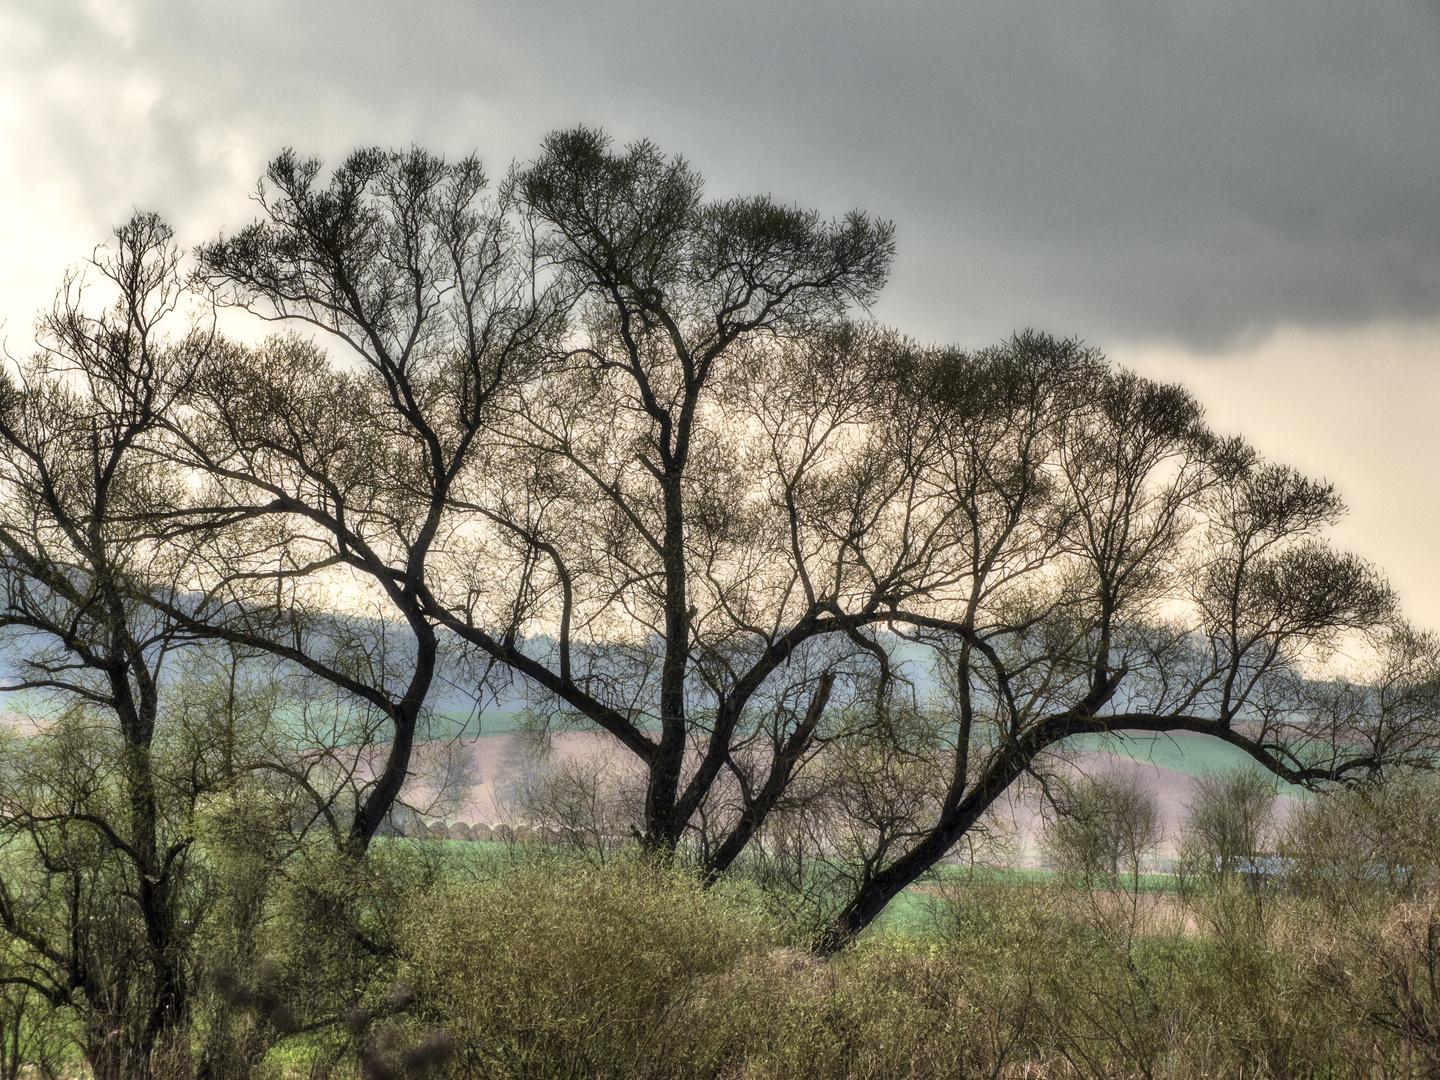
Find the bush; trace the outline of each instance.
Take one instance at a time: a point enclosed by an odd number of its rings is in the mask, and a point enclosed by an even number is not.
[[[1297,903],[1307,906],[1309,917],[1304,943],[1315,952],[1315,980],[1351,1015],[1363,1018],[1379,1045],[1383,1040],[1399,1048],[1395,1052],[1428,1075],[1440,1073],[1440,885],[1440,787],[1431,776],[1409,776],[1316,799],[1293,818],[1283,846],[1290,865],[1290,881]]]
[[[1440,786],[1430,777],[1402,777],[1386,783],[1337,792],[1316,799],[1302,807],[1291,822],[1282,843],[1292,887],[1320,902],[1334,916],[1372,905],[1422,897],[1440,881]]]
[[[1157,849],[1163,837],[1157,801],[1134,773],[1103,777],[1083,777],[1068,787],[1056,801],[1054,817],[1045,825],[1044,842],[1047,857],[1066,880],[1085,888],[1116,887],[1123,875],[1138,889],[1142,861]]]
[[[1273,844],[1274,781],[1253,768],[1224,776],[1208,776],[1201,779],[1181,836],[1181,860],[1186,874],[1206,880],[1235,874],[1254,866],[1257,859]]]
[[[468,1076],[543,1077],[641,1077],[705,1071],[714,1042],[694,1035],[725,996],[714,982],[749,956],[767,951],[778,942],[779,928],[760,908],[722,892],[707,892],[693,877],[624,859],[602,867],[583,861],[555,858],[524,864],[487,880],[437,885],[412,907],[403,933],[406,962],[400,976],[415,992],[416,1004],[405,1022],[411,1044],[441,1028],[454,1043],[456,1069]]]

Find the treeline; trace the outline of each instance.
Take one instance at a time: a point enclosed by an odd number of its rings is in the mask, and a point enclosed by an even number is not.
[[[982,351],[922,346],[862,318],[890,271],[892,228],[858,211],[835,221],[764,197],[709,200],[691,167],[644,142],[617,151],[597,132],[552,134],[535,160],[492,184],[474,158],[451,163],[423,151],[358,151],[333,171],[288,152],[273,160],[258,192],[259,219],[185,256],[157,216],[137,214],[38,320],[36,347],[0,384],[0,621],[23,656],[6,688],[27,703],[0,750],[1,916],[12,966],[0,979],[70,1014],[96,1076],[146,1075],[159,1053],[190,1045],[203,1001],[221,985],[202,931],[222,909],[235,927],[328,926],[304,944],[380,970],[395,960],[401,894],[372,842],[402,814],[442,809],[464,777],[426,728],[438,698],[525,696],[537,722],[602,732],[622,765],[573,775],[541,794],[592,815],[596,835],[629,837],[654,865],[687,865],[706,887],[755,873],[824,914],[814,948],[841,951],[901,892],[981,834],[994,801],[1027,776],[1047,784],[1049,752],[1077,732],[1186,730],[1228,741],[1284,781],[1314,787],[1365,782],[1433,761],[1438,643],[1405,625],[1380,574],[1323,537],[1344,508],[1333,489],[1211,431],[1189,393],[1112,367],[1097,350],[1030,331]],[[219,333],[226,306],[280,323],[283,333],[254,342]],[[252,1001],[258,952],[226,969]],[[347,1005],[304,1022],[341,1031]]]

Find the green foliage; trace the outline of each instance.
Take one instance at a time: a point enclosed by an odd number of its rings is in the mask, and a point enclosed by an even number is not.
[[[163,1075],[278,1080],[283,1077],[677,1077],[788,1078],[1034,1076],[1076,1077],[1355,1076],[1382,1066],[1388,1076],[1426,1075],[1440,1060],[1431,987],[1440,971],[1440,911],[1426,888],[1369,883],[1365,904],[1338,904],[1310,885],[1269,896],[1260,918],[1252,889],[1233,875],[1189,895],[1076,889],[1065,878],[971,873],[926,888],[931,932],[878,930],[828,961],[805,951],[763,892],[731,885],[704,888],[696,878],[629,857],[599,865],[572,854],[463,859],[446,845],[398,842],[375,845],[362,859],[306,847],[251,910],[248,894],[222,895],[198,937],[217,966],[196,1004],[189,1055],[172,1056]],[[1413,791],[1378,800],[1372,792],[1346,795],[1312,817],[1363,815],[1373,825],[1433,794]],[[25,1028],[26,1037],[50,1038],[52,1068],[67,1036],[59,1019]],[[262,857],[242,844],[221,851],[216,871],[241,882],[234,860]]]
[[[406,1022],[419,1037],[429,1028],[443,1029],[456,1045],[457,1067],[470,1075],[529,1077],[631,1077],[703,1070],[712,1051],[700,1030],[724,984],[715,982],[747,956],[763,951],[776,941],[779,927],[760,910],[724,893],[707,893],[694,878],[629,860],[602,869],[577,860],[535,862],[489,880],[438,883],[410,908],[403,930],[405,961],[400,975],[416,995],[416,1008]]]
[[[1186,886],[1228,880],[1246,870],[1254,871],[1256,860],[1271,849],[1275,841],[1274,824],[1275,782],[1254,768],[1228,774],[1202,777],[1182,832],[1177,870]]]
[[[55,1076],[65,1066],[79,1057],[69,1016],[54,1007],[37,989],[22,982],[6,982],[11,979],[25,979],[30,973],[21,951],[12,942],[0,952],[0,1080],[16,1080],[27,1070],[47,1078]]]
[[[1086,888],[1114,887],[1124,876],[1138,890],[1140,883],[1142,861],[1153,853],[1163,838],[1157,801],[1132,773],[1117,776],[1083,777],[1068,786],[1057,802],[1054,815],[1047,823],[1044,835],[1046,854],[1059,873],[1065,878]]]
[[[1287,880],[1309,915],[1302,943],[1315,951],[1315,981],[1326,987],[1346,1013],[1363,1016],[1420,1069],[1440,1069],[1440,845],[1440,786],[1432,775],[1410,775],[1336,794],[1308,805],[1290,824],[1281,849],[1291,863]]]
[[[1303,806],[1283,837],[1282,851],[1293,864],[1289,875],[1291,886],[1321,901],[1329,911],[1339,914],[1368,906],[1423,898],[1440,880],[1440,788],[1432,777],[1412,775],[1335,794]]]

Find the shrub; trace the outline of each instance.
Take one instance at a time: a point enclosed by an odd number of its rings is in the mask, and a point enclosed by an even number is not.
[[[412,1042],[442,1028],[455,1045],[456,1068],[472,1076],[541,1077],[643,1077],[703,1070],[715,1044],[694,1034],[723,998],[714,981],[748,956],[768,950],[778,941],[778,927],[758,907],[720,891],[707,891],[692,877],[626,859],[601,867],[574,859],[551,858],[523,864],[486,880],[437,885],[412,907],[403,933],[406,964],[401,976],[416,994],[416,1005],[406,1020]]]
[[[1228,877],[1254,868],[1259,858],[1274,842],[1274,780],[1250,768],[1227,776],[1208,776],[1201,779],[1181,836],[1179,869],[1184,880],[1212,882],[1217,877]]]
[[[1163,837],[1157,801],[1135,774],[1127,773],[1114,776],[1082,777],[1057,798],[1054,816],[1048,821],[1043,835],[1047,858],[1066,879],[1085,888],[1114,887],[1123,875],[1138,886],[1142,860],[1157,849]]]

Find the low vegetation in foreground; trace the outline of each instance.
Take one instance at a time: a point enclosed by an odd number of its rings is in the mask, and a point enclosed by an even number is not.
[[[208,960],[191,1025],[152,1061],[157,1075],[221,1077],[746,1077],[1427,1077],[1440,1068],[1440,790],[1431,782],[1403,781],[1314,801],[1281,830],[1267,817],[1263,784],[1247,775],[1209,783],[1191,817],[1167,889],[1142,870],[1146,842],[1098,843],[1074,809],[1049,832],[1050,876],[954,868],[910,894],[911,904],[829,959],[812,950],[826,913],[819,892],[798,898],[741,873],[707,888],[695,874],[622,853],[599,861],[583,850],[385,841],[360,863],[315,855],[274,891],[248,897],[237,873],[199,931]],[[71,1020],[16,983],[3,998],[4,1075],[84,1075]],[[1246,871],[1263,845],[1287,867],[1284,877],[1261,880]],[[1069,801],[1115,799],[1113,784],[1092,784]]]

